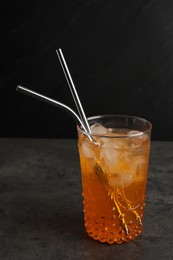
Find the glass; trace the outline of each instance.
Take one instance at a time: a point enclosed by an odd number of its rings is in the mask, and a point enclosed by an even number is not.
[[[143,227],[143,220],[146,192],[150,146],[151,123],[144,119],[132,116],[118,115],[105,115],[87,118],[92,131],[92,138],[88,139],[88,134],[82,128],[78,126],[78,144],[82,177],[84,216],[86,231],[93,239],[111,244],[115,243],[119,244],[133,240],[141,234]]]

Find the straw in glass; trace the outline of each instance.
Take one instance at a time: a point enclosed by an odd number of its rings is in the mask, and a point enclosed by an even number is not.
[[[64,104],[56,100],[50,98],[39,93],[24,87],[20,85],[18,85],[16,89],[18,91],[38,99],[55,106],[59,107],[69,113],[73,118],[76,122],[78,124],[82,126],[85,132],[86,131],[87,133],[87,130],[84,125],[80,118],[79,117],[71,108]]]
[[[26,94],[28,95],[44,101],[51,104],[59,107],[68,112],[74,118],[77,123],[77,124],[81,125],[85,132],[88,133],[88,137],[93,143],[97,145],[97,143],[95,142],[90,134],[91,132],[86,116],[83,109],[79,98],[72,79],[62,52],[60,48],[59,50],[58,48],[57,53],[63,70],[70,89],[74,100],[78,110],[80,117],[70,108],[66,105],[60,102],[47,97],[34,91],[19,85],[17,86],[16,90]],[[122,214],[121,211],[116,203],[116,201],[114,201],[117,209],[121,217],[121,221],[123,226],[124,226],[127,236],[128,235],[128,231],[126,223]],[[101,169],[99,170],[103,173],[101,168],[100,165],[96,165]]]
[[[89,125],[83,108],[81,103],[77,92],[74,84],[69,70],[63,54],[62,50],[59,48],[56,52],[60,62],[62,68],[67,81],[69,87],[75,103],[80,117],[87,130],[87,132],[91,133],[91,130]]]
[[[71,92],[80,116],[80,117],[88,132],[91,133],[91,130],[89,125],[85,114],[82,106],[77,92],[71,76],[67,65],[63,54],[61,49],[59,48],[56,52],[57,54],[61,65],[65,76]],[[115,198],[114,197],[114,202],[116,206],[117,210],[119,214],[119,219],[120,219],[123,226],[127,235],[128,235],[128,229],[124,218],[119,207],[116,202]],[[97,167],[100,168],[100,171],[103,175],[103,172],[100,166],[100,165],[97,164]],[[89,137],[93,140],[91,141],[96,144],[96,145],[98,144],[94,141],[92,136]]]

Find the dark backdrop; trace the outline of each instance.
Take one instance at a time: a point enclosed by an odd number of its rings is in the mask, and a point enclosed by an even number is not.
[[[31,0],[1,1],[0,6],[1,63],[0,82],[0,136],[17,137],[48,137],[52,138],[69,137],[76,137],[76,126],[70,116],[61,110],[16,92],[16,85],[20,84],[65,103],[75,108],[71,95],[55,52],[57,48],[62,47],[77,89],[87,116],[99,114],[130,114],[146,118],[153,123],[153,139],[162,140],[173,140],[173,125],[172,121],[173,107],[173,1],[169,0],[85,0],[51,0]]]

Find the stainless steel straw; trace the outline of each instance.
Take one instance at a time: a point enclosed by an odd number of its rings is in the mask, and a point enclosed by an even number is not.
[[[56,52],[58,57],[63,70],[65,76],[70,89],[78,111],[80,117],[87,130],[88,133],[91,133],[91,130],[89,125],[85,114],[82,106],[77,92],[71,76],[67,65],[63,54],[61,49],[59,48]]]
[[[83,109],[79,98],[72,79],[65,60],[61,49],[57,49],[59,50],[56,50],[57,54],[63,70],[70,89],[73,97],[80,116],[80,117],[70,108],[66,105],[58,101],[54,100],[36,92],[22,86],[18,85],[16,89],[17,90],[28,95],[39,99],[51,104],[59,107],[68,112],[75,120],[84,130],[86,133],[90,141],[92,141],[95,145],[99,145],[98,144],[93,138],[91,134],[91,130],[88,123],[86,116]],[[116,203],[116,200],[112,197],[111,197],[114,201],[116,206],[119,213],[119,218],[123,225],[126,233],[128,236],[128,230],[125,219],[124,218],[119,207]],[[101,179],[103,175],[103,172],[100,165],[97,163],[96,165],[99,170],[97,171]]]
[[[38,99],[50,104],[55,105],[53,106],[57,106],[68,112],[75,120],[77,124],[81,125],[86,132],[87,132],[87,131],[83,123],[79,117],[71,108],[64,104],[60,102],[43,95],[34,91],[19,85],[18,85],[16,89],[18,91]]]

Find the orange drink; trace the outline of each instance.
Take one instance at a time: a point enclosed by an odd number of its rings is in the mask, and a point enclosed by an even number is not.
[[[150,146],[150,142],[151,124],[144,119],[128,116],[108,116],[101,116],[93,117],[88,119],[91,128],[91,132],[92,139],[87,137],[89,135],[78,126],[78,143],[82,176],[83,197],[84,209],[84,217],[86,230],[89,236],[96,240],[110,244],[126,242],[133,240],[141,234],[143,227],[143,220],[146,192]]]

